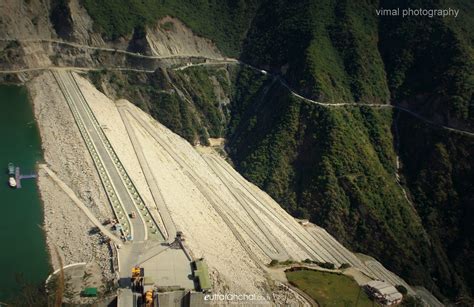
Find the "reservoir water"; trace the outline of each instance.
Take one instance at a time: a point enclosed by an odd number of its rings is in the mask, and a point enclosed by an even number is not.
[[[8,172],[7,165],[11,161],[23,171],[35,171],[35,165],[42,160],[41,144],[38,129],[34,119],[32,106],[29,102],[27,92],[24,87],[5,85],[0,85],[0,211],[0,263],[1,267],[0,280],[0,302],[5,301],[7,297],[14,295],[19,291],[17,280],[19,278],[26,282],[38,284],[45,280],[50,270],[48,254],[46,250],[44,234],[41,228],[43,221],[42,207],[35,179],[22,180],[22,189],[13,189],[8,186]]]

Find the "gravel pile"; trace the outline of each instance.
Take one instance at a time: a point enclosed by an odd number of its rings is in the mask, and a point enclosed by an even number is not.
[[[74,192],[100,220],[113,217],[111,210],[94,166],[77,127],[55,80],[50,72],[45,72],[28,83],[34,106],[34,109],[42,140],[45,162]],[[59,268],[61,259],[63,265],[79,262],[95,262],[100,269],[100,273],[104,282],[114,279],[115,275],[112,271],[112,254],[108,245],[102,243],[101,235],[93,232],[94,226],[85,215],[59,186],[42,171],[39,174],[38,184],[44,207],[44,229],[46,233],[46,239],[51,258],[53,269]]]

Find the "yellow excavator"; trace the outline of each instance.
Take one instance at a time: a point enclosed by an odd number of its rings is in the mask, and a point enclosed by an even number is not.
[[[145,294],[145,306],[148,307],[152,307],[153,305],[153,301],[154,291],[152,289],[148,290]]]
[[[137,278],[143,277],[141,273],[142,271],[142,269],[138,266],[136,266],[132,268],[132,275],[131,273],[132,281],[135,279],[139,279]]]
[[[144,269],[138,266],[136,266],[132,268],[131,277],[131,288],[133,292],[137,292],[142,293],[143,291],[143,285],[144,273]]]
[[[153,289],[154,281],[150,278],[145,278],[144,273],[144,269],[137,265],[132,268],[131,275],[131,285],[132,291],[138,293],[142,294],[142,305],[144,302],[144,306],[149,307],[154,306],[154,287]]]

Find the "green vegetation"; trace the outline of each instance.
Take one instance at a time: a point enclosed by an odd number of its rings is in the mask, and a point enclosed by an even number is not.
[[[452,1],[459,8],[465,5],[466,11],[461,10],[459,21],[453,22],[452,18],[443,19],[439,18],[425,19],[410,18],[406,19],[386,17],[380,19],[380,30],[383,34],[380,39],[380,52],[383,58],[387,72],[387,78],[393,99],[397,101],[408,100],[417,96],[418,104],[426,115],[431,116],[440,112],[445,113],[445,120],[454,119],[460,119],[472,127],[474,118],[474,108],[472,104],[472,97],[474,86],[472,72],[474,68],[474,50],[471,45],[474,37],[472,29],[468,34],[463,26],[473,20],[472,13],[473,6],[471,1]],[[399,0],[387,0],[382,2],[385,8],[400,7]],[[406,7],[419,7],[424,5],[422,1],[409,1]],[[445,8],[447,4],[442,4],[436,1],[429,1],[432,8]],[[434,94],[436,97],[429,97],[429,93]],[[471,11],[467,10],[470,5]]]
[[[275,266],[279,264],[279,261],[275,259],[272,259],[270,263],[269,262],[269,266]]]
[[[413,1],[401,4],[398,0],[385,0],[374,2],[335,1],[331,0],[315,1],[267,1],[263,0],[253,1],[246,0],[232,1],[203,0],[190,2],[182,0],[98,0],[82,0],[96,27],[106,38],[113,39],[131,35],[134,29],[150,25],[166,15],[177,17],[198,34],[210,38],[226,55],[239,56],[249,63],[283,73],[287,81],[305,95],[322,101],[335,102],[339,101],[386,102],[390,99],[402,100],[431,91],[436,92],[435,108],[425,111],[430,117],[441,108],[448,108],[449,117],[472,120],[473,108],[470,102],[473,84],[471,72],[474,68],[473,34],[468,29],[474,22],[467,12],[473,8],[469,1],[450,0],[454,6],[467,10],[456,24],[450,19],[429,19],[378,17],[374,13],[378,7],[440,7],[436,1]],[[163,24],[162,28],[169,30],[170,24]],[[62,5],[57,5],[58,10],[63,11]],[[60,25],[69,23],[65,19]],[[431,78],[434,74],[440,78]],[[60,4],[64,1],[55,0]]]
[[[72,19],[67,0],[52,0],[51,3],[51,8],[50,19],[53,26],[58,36],[64,39],[70,39],[73,29]]]
[[[471,139],[427,125],[404,112],[364,107],[325,108],[307,103],[293,96],[275,79],[248,69],[192,69],[179,72],[157,73],[151,76],[137,74],[108,78],[119,95],[125,96],[191,142],[205,142],[208,136],[226,136],[229,155],[240,172],[248,179],[266,191],[294,216],[309,219],[322,226],[351,249],[372,255],[393,271],[415,284],[422,284],[440,297],[471,297],[474,288],[473,243],[474,234],[472,202],[474,195],[471,184],[474,180],[473,144]],[[197,33],[213,40],[225,54],[236,56],[253,65],[276,73],[300,94],[325,102],[364,102],[402,104],[436,123],[474,130],[473,76],[474,66],[473,2],[466,0],[363,1],[303,0],[220,1],[212,0],[187,1],[181,0],[140,1],[82,0],[98,28],[108,39],[130,34],[136,27],[153,23],[165,14],[177,17]],[[441,5],[461,9],[458,19],[376,17],[375,10],[379,7],[437,7]],[[216,82],[231,104],[224,103],[213,86]],[[396,154],[400,156],[399,183],[396,178]]]
[[[208,146],[208,137],[216,138],[224,136],[227,121],[226,116],[227,109],[223,104],[223,98],[216,95],[216,87],[224,96],[230,90],[230,82],[221,69],[196,68],[179,71],[169,71],[165,72],[158,70],[153,74],[147,74],[131,72],[95,71],[89,73],[89,77],[96,87],[102,89],[103,83],[110,85],[117,96],[129,99],[170,129],[193,144],[198,142]]]
[[[333,263],[325,262],[316,263],[321,267],[324,268],[331,270],[332,270],[336,269],[335,265]]]
[[[407,295],[409,296],[404,297],[404,299],[402,302],[401,306],[404,307],[424,307],[425,305],[421,299],[419,297],[415,296]]]
[[[243,96],[235,94],[232,104],[228,143],[231,158],[244,176],[268,192],[296,217],[306,217],[323,226],[352,249],[374,255],[390,268],[411,282],[424,284],[436,293],[451,297],[471,295],[474,284],[471,262],[474,231],[472,224],[473,215],[469,205],[474,196],[469,184],[473,179],[472,141],[451,133],[441,133],[404,113],[393,115],[391,111],[362,108],[341,108],[329,110],[299,101],[275,85],[262,97],[270,83],[264,83],[258,88],[243,78],[237,80],[235,93],[245,93],[245,88],[251,87],[252,91]],[[474,127],[472,101],[474,85],[472,74],[474,70],[472,16],[473,4],[468,1],[451,1],[465,13],[456,23],[452,19],[393,18],[389,17],[377,19],[374,13],[377,2],[329,1],[277,1],[262,4],[245,42],[242,57],[257,67],[267,67],[278,73],[300,93],[325,102],[357,101],[368,102],[385,102],[390,98],[392,103],[409,102],[410,108],[435,121],[468,129]],[[402,162],[401,181],[414,205],[407,201],[395,178],[398,143]],[[438,7],[433,1],[410,1],[411,7]],[[380,1],[380,7],[407,6],[405,1]],[[433,287],[433,276],[439,287]]]
[[[405,286],[401,285],[396,285],[395,287],[402,295],[406,296],[408,292],[407,288]]]
[[[295,261],[289,259],[284,261],[279,261],[275,259],[272,259],[270,263],[269,264],[270,267],[278,265],[282,265],[285,266],[290,265],[296,262],[293,262]]]
[[[247,61],[258,66],[268,66],[279,72],[283,66],[287,66],[286,79],[296,88],[307,96],[330,102],[342,101],[385,102],[390,98],[385,79],[382,59],[373,44],[377,37],[377,20],[374,15],[376,5],[351,1],[339,1],[326,0],[322,1],[300,1],[296,2],[284,1],[269,1],[262,5],[256,17],[254,26],[250,30],[241,56]]]
[[[314,261],[310,259],[305,259],[302,263],[315,264],[323,268],[325,268],[331,270],[332,270],[336,269],[336,266],[332,263],[328,262],[324,262]],[[346,263],[344,264],[342,264],[341,267],[344,265],[349,265],[344,267],[345,268],[351,267],[350,266],[350,265]]]
[[[395,178],[395,155],[391,130],[392,113],[388,110],[383,111],[367,108],[329,109],[309,104],[291,96],[285,88],[267,81],[257,93],[249,92],[240,98],[245,108],[235,99],[231,113],[241,119],[228,137],[229,155],[244,176],[268,192],[292,214],[301,218],[309,217],[313,221],[327,229],[340,240],[356,250],[371,254],[380,259],[390,268],[412,281],[421,282],[429,279],[422,260],[408,262],[403,259],[414,259],[429,254],[429,244],[417,214],[406,200]],[[243,86],[236,83],[236,92]],[[230,129],[234,127],[231,119]],[[265,91],[267,85],[271,90]]]
[[[221,88],[225,88],[228,81],[224,79],[220,79],[222,83],[219,83],[218,79],[212,76],[210,71],[205,68],[199,68],[198,68],[176,73],[176,78],[174,81],[178,84],[182,84],[186,87],[186,91],[190,93],[190,97],[196,106],[196,108],[202,112],[202,119],[206,119],[208,123],[207,130],[210,136],[216,138],[222,136],[225,125],[225,120],[218,97],[216,95],[212,80],[215,80],[218,84],[222,84]],[[219,70],[215,73],[219,76]]]
[[[160,25],[161,29],[165,30],[166,31],[174,31],[175,28],[174,23],[173,23],[169,21],[167,22],[166,22]]]
[[[198,34],[209,38],[215,42],[220,50],[229,55],[236,56],[240,49],[241,42],[249,25],[254,12],[258,6],[260,1],[241,0],[237,1],[229,0],[222,1],[216,0],[202,0],[196,1],[174,0],[82,0],[83,4],[94,21],[94,25],[97,31],[101,32],[106,38],[114,40],[123,36],[130,36],[135,28],[139,26],[151,25],[166,15],[177,17]]]
[[[21,61],[21,55],[23,52],[20,48],[20,44],[17,40],[13,40],[8,42],[1,48],[0,49],[0,58],[1,62],[6,63],[17,63]]]
[[[474,284],[474,263],[470,260],[474,255],[474,251],[469,247],[474,245],[474,226],[472,222],[474,218],[474,212],[469,204],[472,204],[472,184],[474,177],[473,139],[439,130],[434,130],[429,126],[405,114],[401,114],[398,122],[400,138],[400,155],[403,162],[403,172],[417,210],[432,241],[432,253],[438,265],[432,267],[432,274],[438,281],[438,285],[450,296],[454,296],[460,293],[468,293]]]
[[[341,274],[306,270],[301,270],[297,271],[287,271],[286,274],[289,282],[305,292],[313,298],[321,307],[328,306],[363,306],[372,307],[374,303],[370,300],[361,287],[360,288],[352,278]]]

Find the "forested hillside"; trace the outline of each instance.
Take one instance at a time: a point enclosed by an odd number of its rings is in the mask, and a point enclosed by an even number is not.
[[[460,13],[458,19],[422,18],[380,18],[380,34],[379,49],[384,61],[387,72],[387,78],[393,101],[406,105],[422,114],[435,119],[439,122],[456,126],[473,128],[474,120],[474,107],[472,97],[474,82],[473,74],[474,66],[473,31],[467,31],[473,17],[474,3],[466,0],[463,6],[461,1],[449,1],[445,4],[439,4],[435,1],[431,6],[435,8],[441,8],[445,6],[451,6],[463,8]],[[384,7],[398,7],[400,1],[388,0],[383,2]],[[423,6],[425,1],[409,1],[412,7]]]
[[[83,4],[94,20],[96,29],[103,34],[105,38],[113,40],[123,36],[130,36],[134,29],[149,25],[155,22],[161,17],[168,15],[177,17],[184,22],[198,34],[209,38],[215,42],[221,51],[231,56],[238,56],[242,39],[245,37],[245,33],[257,7],[261,1],[243,0],[212,0],[208,1],[164,0],[157,1],[153,0],[82,0]]]
[[[441,297],[468,302],[474,288],[473,260],[474,207],[474,142],[473,137],[442,129],[442,125],[472,131],[474,127],[474,84],[473,29],[474,3],[468,0],[388,0],[336,1],[332,0],[190,1],[95,1],[83,0],[84,4],[95,23],[96,29],[109,39],[132,35],[133,29],[151,24],[164,15],[176,16],[199,34],[212,39],[224,54],[237,57],[249,64],[270,71],[286,82],[299,94],[325,103],[348,102],[398,105],[419,115],[423,120],[398,109],[356,106],[326,107],[315,105],[293,96],[277,78],[248,69],[189,69],[183,72],[157,73],[146,80],[130,75],[122,80],[122,92],[135,101],[146,100],[148,104],[141,106],[165,124],[192,142],[204,142],[207,136],[226,136],[228,154],[241,173],[270,194],[296,217],[309,217],[355,250],[371,254],[412,283],[424,285]],[[376,8],[408,7],[461,9],[458,18],[396,17],[377,17]],[[216,80],[231,103],[225,103],[211,88]],[[157,89],[166,89],[175,83],[186,95],[166,94]],[[99,83],[107,76],[95,75]],[[145,80],[147,87],[138,87]]]

